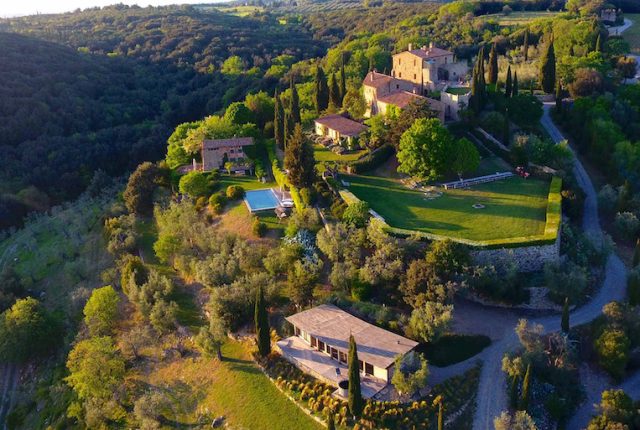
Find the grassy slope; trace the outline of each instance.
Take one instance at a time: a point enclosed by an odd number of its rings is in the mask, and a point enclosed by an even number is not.
[[[483,18],[487,20],[491,20],[495,21],[502,26],[507,26],[524,25],[534,20],[544,18],[553,18],[560,13],[558,12],[535,11],[537,12],[513,12],[509,15],[505,15],[501,13],[485,15]]]
[[[640,55],[640,14],[625,14],[625,18],[632,20],[634,24],[623,33],[624,38],[630,45],[631,49],[631,53],[636,55]]]
[[[402,228],[474,240],[488,240],[542,234],[545,226],[547,199],[549,184],[543,181],[514,178],[474,187],[468,190],[455,190],[445,191],[443,196],[429,201],[418,191],[409,190],[396,180],[367,176],[351,176],[347,179],[351,184],[349,190],[359,198],[364,200],[392,226]],[[475,209],[471,206],[477,202],[485,205],[485,209]]]
[[[228,424],[233,428],[260,430],[317,430],[323,427],[305,414],[276,388],[260,370],[252,360],[246,346],[234,341],[230,341],[223,346],[224,362],[219,362],[215,360],[186,358],[155,366],[148,375],[139,375],[135,378],[144,383],[167,390],[172,396],[172,406],[167,418],[173,419],[183,427],[189,427],[198,411],[208,411],[213,416],[224,415]]]
[[[335,153],[325,147],[321,145],[314,145],[314,155],[317,163],[328,162],[344,162],[355,161],[366,153],[366,150],[362,150],[356,151],[349,153],[343,155]]]

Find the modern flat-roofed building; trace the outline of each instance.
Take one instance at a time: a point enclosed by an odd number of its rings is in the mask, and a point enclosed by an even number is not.
[[[372,397],[390,382],[393,374],[395,358],[412,352],[418,343],[364,321],[333,305],[324,304],[285,318],[293,327],[294,335],[277,343],[284,357],[305,371],[325,381],[336,385],[341,381],[347,379],[349,340],[350,335],[354,336],[358,350],[359,366],[362,376],[362,392],[364,397]]]

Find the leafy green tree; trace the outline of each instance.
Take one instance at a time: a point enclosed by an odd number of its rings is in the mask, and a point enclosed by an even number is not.
[[[496,43],[493,43],[491,49],[489,57],[488,74],[489,80],[489,84],[497,85],[498,76],[498,56],[497,52]]]
[[[634,404],[633,400],[622,390],[619,389],[615,390],[609,390],[603,391],[601,401],[597,408],[600,415],[594,417],[588,425],[587,430],[618,429],[623,430],[635,428],[634,423],[640,418],[640,414]]]
[[[267,356],[271,351],[270,333],[267,309],[262,288],[259,288],[256,297],[254,317],[256,336],[256,340],[258,347],[259,354],[263,357]]]
[[[56,347],[60,340],[62,330],[59,319],[48,313],[40,303],[34,298],[28,297],[16,301],[11,307],[0,315],[0,362],[23,362],[34,357],[50,353],[52,349]]]
[[[329,83],[329,104],[332,109],[337,110],[342,106],[342,100],[340,96],[340,91],[336,77],[335,73],[330,76]]]
[[[507,71],[506,81],[505,90],[505,97],[510,98],[512,94],[513,89],[512,74],[510,65],[509,64]]]
[[[275,99],[274,110],[274,136],[276,144],[279,148],[283,149],[285,144],[285,114],[284,110],[280,96],[276,90],[274,98]]]
[[[396,118],[391,118],[388,111],[385,118],[381,116],[383,121],[387,122],[389,126],[389,129],[385,136],[386,140],[397,148],[399,147],[400,140],[404,132],[408,130],[413,125],[417,119],[434,118],[438,118],[437,112],[436,112],[430,107],[428,99],[424,98],[420,98],[410,102],[405,108],[401,109]]]
[[[123,196],[126,206],[130,213],[142,215],[150,215],[153,208],[153,204],[152,197],[158,181],[160,177],[160,172],[155,164],[148,162],[144,162],[138,166],[134,172],[130,176],[126,187]]]
[[[160,334],[167,334],[177,327],[178,304],[173,301],[167,301],[164,299],[156,299],[149,313],[149,320],[153,328]]]
[[[210,357],[216,356],[218,360],[223,360],[222,350],[221,348],[227,336],[228,329],[225,321],[214,313],[211,313],[210,319],[208,327],[201,327],[195,341],[205,356]]]
[[[416,353],[411,353],[403,356],[399,355],[395,358],[394,373],[392,379],[392,383],[400,395],[412,395],[426,387],[429,373],[427,360],[420,354]]]
[[[284,166],[287,169],[290,182],[296,187],[300,188],[311,187],[315,178],[315,161],[313,148],[307,140],[304,135],[300,124],[296,124],[294,132],[292,136],[288,141],[285,149]]]
[[[225,111],[224,118],[228,121],[234,124],[241,125],[249,123],[255,123],[256,119],[254,113],[246,106],[244,102],[235,102],[230,104]]]
[[[528,415],[526,411],[516,411],[513,415],[506,411],[503,411],[502,414],[494,419],[494,430],[538,430],[534,420]]]
[[[266,92],[260,90],[260,92],[246,95],[244,104],[252,113],[256,123],[260,129],[264,129],[266,123],[270,121],[274,118],[274,99],[269,96]]]
[[[106,286],[93,291],[83,310],[84,317],[84,321],[88,328],[91,336],[97,336],[110,335],[114,329],[118,313],[118,307],[120,299],[116,291],[110,286]]]
[[[196,170],[189,172],[181,177],[179,183],[179,187],[180,193],[185,194],[193,198],[204,196],[208,194],[210,187],[209,180],[206,175],[202,172]]]
[[[409,322],[410,329],[413,336],[427,342],[435,342],[446,332],[453,318],[453,306],[435,302],[426,302],[421,306],[413,309]]]
[[[461,178],[464,172],[473,172],[478,169],[480,161],[480,155],[474,144],[466,138],[462,138],[454,142],[456,143],[453,148],[453,157],[451,165],[451,169],[460,176]]]
[[[78,342],[70,352],[66,364],[70,374],[64,379],[81,400],[95,399],[102,400],[111,399],[117,388],[123,384],[125,373],[125,362],[115,346],[112,338],[108,336],[94,337]]]
[[[440,178],[448,171],[451,154],[450,150],[453,145],[453,138],[449,131],[436,119],[418,119],[401,137],[397,156],[399,163],[398,171],[423,180],[434,180]]]
[[[316,72],[314,92],[314,103],[317,115],[326,110],[329,104],[329,89],[326,76],[321,66],[319,65]]]
[[[226,75],[236,76],[241,74],[245,72],[246,65],[245,64],[241,57],[235,55],[226,59],[223,63],[221,68],[221,72]]]
[[[529,407],[530,394],[531,384],[531,376],[532,378],[531,372],[532,372],[531,368],[531,364],[528,364],[523,381],[522,388],[521,396],[519,406],[519,410],[523,411],[527,411]]]
[[[367,202],[363,201],[359,201],[348,205],[344,212],[342,217],[343,221],[347,224],[355,227],[360,228],[365,226],[369,218],[369,206]]]
[[[346,93],[345,97],[343,99],[343,109],[347,111],[352,118],[356,119],[360,119],[364,116],[366,109],[366,103],[361,93],[358,89],[354,88],[349,88]]]
[[[300,104],[298,92],[296,85],[292,76],[290,83],[291,94],[290,99],[289,111],[290,119],[293,125],[294,126],[301,123]]]
[[[630,341],[627,335],[622,330],[615,328],[606,328],[596,340],[594,345],[601,366],[611,374],[614,378],[619,379],[623,377],[629,358]]]
[[[348,393],[348,405],[350,413],[355,417],[360,417],[364,408],[364,401],[361,394],[360,376],[359,367],[359,362],[356,343],[353,335],[350,335],[349,342],[348,365],[348,380],[349,384]]]
[[[566,296],[563,307],[561,324],[561,328],[564,333],[569,333],[570,327],[570,317],[569,300]]]
[[[347,91],[346,79],[345,68],[345,57],[346,55],[343,51],[341,54],[340,76],[340,95],[341,103],[342,105],[342,101],[346,95]]]
[[[550,35],[549,40],[546,46],[540,61],[540,71],[539,78],[543,91],[548,94],[553,93],[556,82],[556,60],[554,46],[554,40],[552,35]]]

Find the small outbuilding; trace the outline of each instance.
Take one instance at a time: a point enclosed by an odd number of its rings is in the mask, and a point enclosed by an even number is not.
[[[332,139],[334,143],[338,144],[346,140],[348,144],[352,144],[358,140],[362,134],[366,132],[368,128],[367,126],[354,120],[338,114],[333,114],[315,120],[315,131],[318,136],[328,137]]]

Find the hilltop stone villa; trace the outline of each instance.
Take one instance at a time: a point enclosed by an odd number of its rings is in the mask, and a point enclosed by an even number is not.
[[[463,62],[456,62],[452,52],[430,45],[415,50],[410,43],[409,50],[393,55],[393,68],[390,76],[376,71],[369,72],[363,81],[365,102],[367,106],[366,117],[381,114],[385,115],[391,105],[402,109],[413,100],[419,98],[427,100],[431,108],[437,112],[440,120],[444,122],[445,118],[458,119],[458,111],[468,105],[470,90],[463,84],[468,72],[468,65]],[[440,100],[424,97],[430,92],[441,91]]]
[[[284,357],[302,370],[332,385],[340,386],[340,382],[348,380],[348,362],[349,338],[352,333],[357,345],[363,397],[368,398],[374,397],[390,383],[393,373],[395,357],[411,353],[418,343],[409,339],[368,323],[332,305],[324,304],[285,318],[293,327],[294,335],[276,343]]]
[[[202,163],[202,171],[208,171],[225,168],[225,163],[229,162],[233,163],[232,171],[237,172],[243,172],[252,169],[244,152],[244,147],[253,145],[253,137],[235,137],[226,139],[203,140],[201,149]]]

